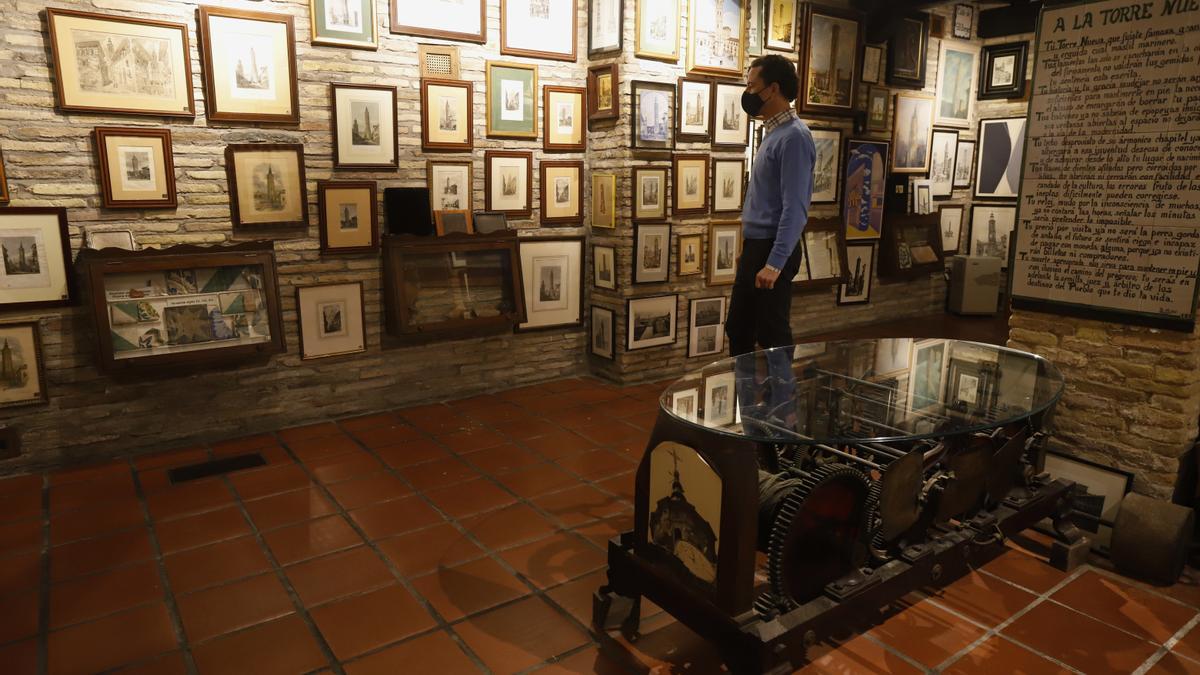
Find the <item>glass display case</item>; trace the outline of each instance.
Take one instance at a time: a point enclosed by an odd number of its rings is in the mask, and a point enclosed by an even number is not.
[[[910,279],[940,272],[944,269],[944,263],[939,218],[936,214],[923,215],[889,216],[881,241],[879,265],[879,278],[884,279]]]
[[[525,320],[525,310],[518,268],[516,233],[503,232],[487,235],[449,235],[441,237],[389,236],[384,239],[384,282],[386,326],[389,339],[404,344],[428,342],[443,338],[457,339],[512,331],[515,325]]]
[[[178,246],[165,249],[124,250],[112,248],[80,251],[79,262],[89,286],[97,334],[98,362],[100,369],[111,372],[150,367],[159,368],[202,364],[210,366],[283,352],[285,348],[281,324],[273,248],[268,241],[218,247]]]

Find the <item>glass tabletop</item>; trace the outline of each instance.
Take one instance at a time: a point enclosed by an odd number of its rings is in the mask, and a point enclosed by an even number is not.
[[[1033,354],[997,346],[958,340],[898,338],[810,343],[760,351],[711,363],[671,384],[660,398],[663,409],[679,420],[723,434],[761,442],[834,445],[861,442],[898,442],[970,433],[1016,422],[1045,411],[1061,397],[1064,386],[1063,376],[1051,363]]]

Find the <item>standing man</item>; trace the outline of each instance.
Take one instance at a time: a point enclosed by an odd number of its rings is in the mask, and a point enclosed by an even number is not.
[[[733,356],[755,351],[755,343],[765,348],[789,345],[793,342],[790,326],[791,284],[802,258],[798,244],[807,221],[811,201],[816,149],[810,131],[793,110],[792,103],[798,94],[799,82],[795,66],[781,55],[772,54],[756,59],[749,68],[748,81],[741,104],[747,114],[763,121],[764,133],[755,161],[743,210],[743,249],[739,259],[726,327]]]

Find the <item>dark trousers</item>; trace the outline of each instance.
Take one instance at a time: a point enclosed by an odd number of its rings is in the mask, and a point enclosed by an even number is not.
[[[755,287],[755,277],[766,263],[775,241],[766,239],[744,239],[736,273],[725,330],[728,337],[731,356],[736,356],[754,351],[756,343],[762,348],[779,347],[793,344],[790,320],[793,278],[801,261],[801,248],[799,243],[785,264],[773,288],[759,289]]]

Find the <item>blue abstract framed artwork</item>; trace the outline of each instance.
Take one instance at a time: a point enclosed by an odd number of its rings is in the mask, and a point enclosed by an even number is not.
[[[888,157],[890,146],[886,141],[847,140],[842,216],[847,241],[880,238],[882,226]]]

